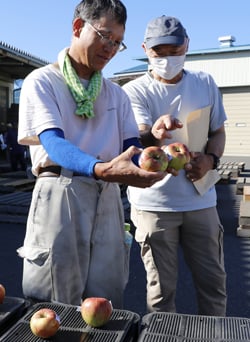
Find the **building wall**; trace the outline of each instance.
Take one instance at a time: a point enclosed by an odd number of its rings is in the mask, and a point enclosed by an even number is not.
[[[224,154],[224,156],[250,156],[250,86],[246,87],[233,87],[221,89],[222,92],[223,102],[227,115],[228,119],[225,124],[226,136],[226,144]]]
[[[250,86],[250,51],[248,55],[240,53],[241,54],[231,55],[229,56],[225,54],[207,57],[203,59],[199,58],[193,59],[191,60],[187,58],[187,60],[185,63],[185,68],[193,70],[201,70],[208,73],[212,75],[219,88],[220,87],[227,87]]]

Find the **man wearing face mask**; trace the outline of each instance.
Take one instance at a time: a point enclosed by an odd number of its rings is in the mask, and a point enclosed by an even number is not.
[[[184,143],[190,148],[192,169],[180,170],[177,177],[169,175],[146,190],[128,186],[128,197],[131,204],[131,218],[136,228],[135,237],[141,248],[141,255],[147,275],[147,306],[149,312],[156,311],[176,312],[175,298],[178,273],[178,249],[181,245],[185,260],[192,274],[197,298],[197,314],[220,316],[226,316],[226,278],[223,249],[223,228],[216,209],[216,191],[214,185],[218,179],[213,178],[215,170],[224,151],[225,139],[224,122],[226,118],[220,93],[212,77],[206,73],[187,70],[183,68],[189,40],[186,30],[177,18],[163,15],[150,21],[147,26],[142,46],[149,60],[149,69],[146,74],[126,84],[123,88],[129,95],[140,132],[141,141],[144,146],[157,145],[155,136],[165,134],[161,126],[151,129],[155,122],[169,114],[183,123],[182,129],[171,132],[172,138],[164,143],[179,142]],[[208,186],[201,191],[197,184],[203,184],[206,178]]]

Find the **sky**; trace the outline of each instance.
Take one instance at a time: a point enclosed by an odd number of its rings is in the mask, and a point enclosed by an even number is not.
[[[155,0],[151,1],[141,0],[123,0],[128,16],[124,40],[128,48],[123,52],[118,52],[115,56],[103,70],[104,77],[112,77],[115,73],[142,64],[136,58],[145,57],[144,52],[141,46],[146,26],[151,19],[163,15],[175,16],[180,19],[190,38],[189,51],[199,50],[219,47],[218,37],[232,35],[236,40],[234,45],[250,45],[250,0],[231,1],[225,0],[211,0],[207,1],[193,0]],[[1,0],[0,41],[49,62],[54,62],[57,58],[58,52],[65,47],[70,45],[72,29],[72,20],[75,7],[79,1],[73,0],[45,0],[41,1],[33,0]]]

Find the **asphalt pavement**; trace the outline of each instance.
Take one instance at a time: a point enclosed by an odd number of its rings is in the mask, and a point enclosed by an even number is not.
[[[224,238],[225,263],[227,274],[228,302],[227,316],[236,317],[250,317],[250,239],[236,236],[236,232],[238,225],[240,200],[242,200],[242,196],[236,194],[236,179],[232,179],[228,184],[216,184],[218,199],[218,211],[225,231]],[[18,219],[8,222],[1,220],[0,214],[0,283],[5,285],[8,296],[18,297],[23,298],[21,283],[22,281],[22,260],[16,255],[16,249],[22,245],[25,233],[25,223],[13,211],[13,216]],[[125,292],[124,309],[135,312],[142,316],[146,314],[146,283],[145,272],[140,257],[140,253],[138,245],[134,240],[131,250],[130,263],[130,278]],[[180,259],[178,284],[176,301],[178,313],[196,314],[196,304],[195,293],[191,277],[183,259],[181,250],[179,251]],[[247,159],[245,170],[245,176],[250,176],[250,166]],[[1,207],[1,198],[4,199],[5,194],[0,192],[0,209]],[[27,196],[31,196],[31,192],[27,191]],[[18,196],[15,192],[13,196]]]

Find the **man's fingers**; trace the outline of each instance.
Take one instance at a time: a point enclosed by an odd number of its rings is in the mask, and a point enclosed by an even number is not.
[[[175,127],[178,128],[182,128],[183,126],[183,124],[179,119],[175,118],[174,121]]]
[[[164,128],[159,128],[161,129],[153,129],[152,131],[152,135],[153,133],[154,137],[160,140],[164,138],[171,139],[169,138],[173,138],[172,137],[171,133]]]

